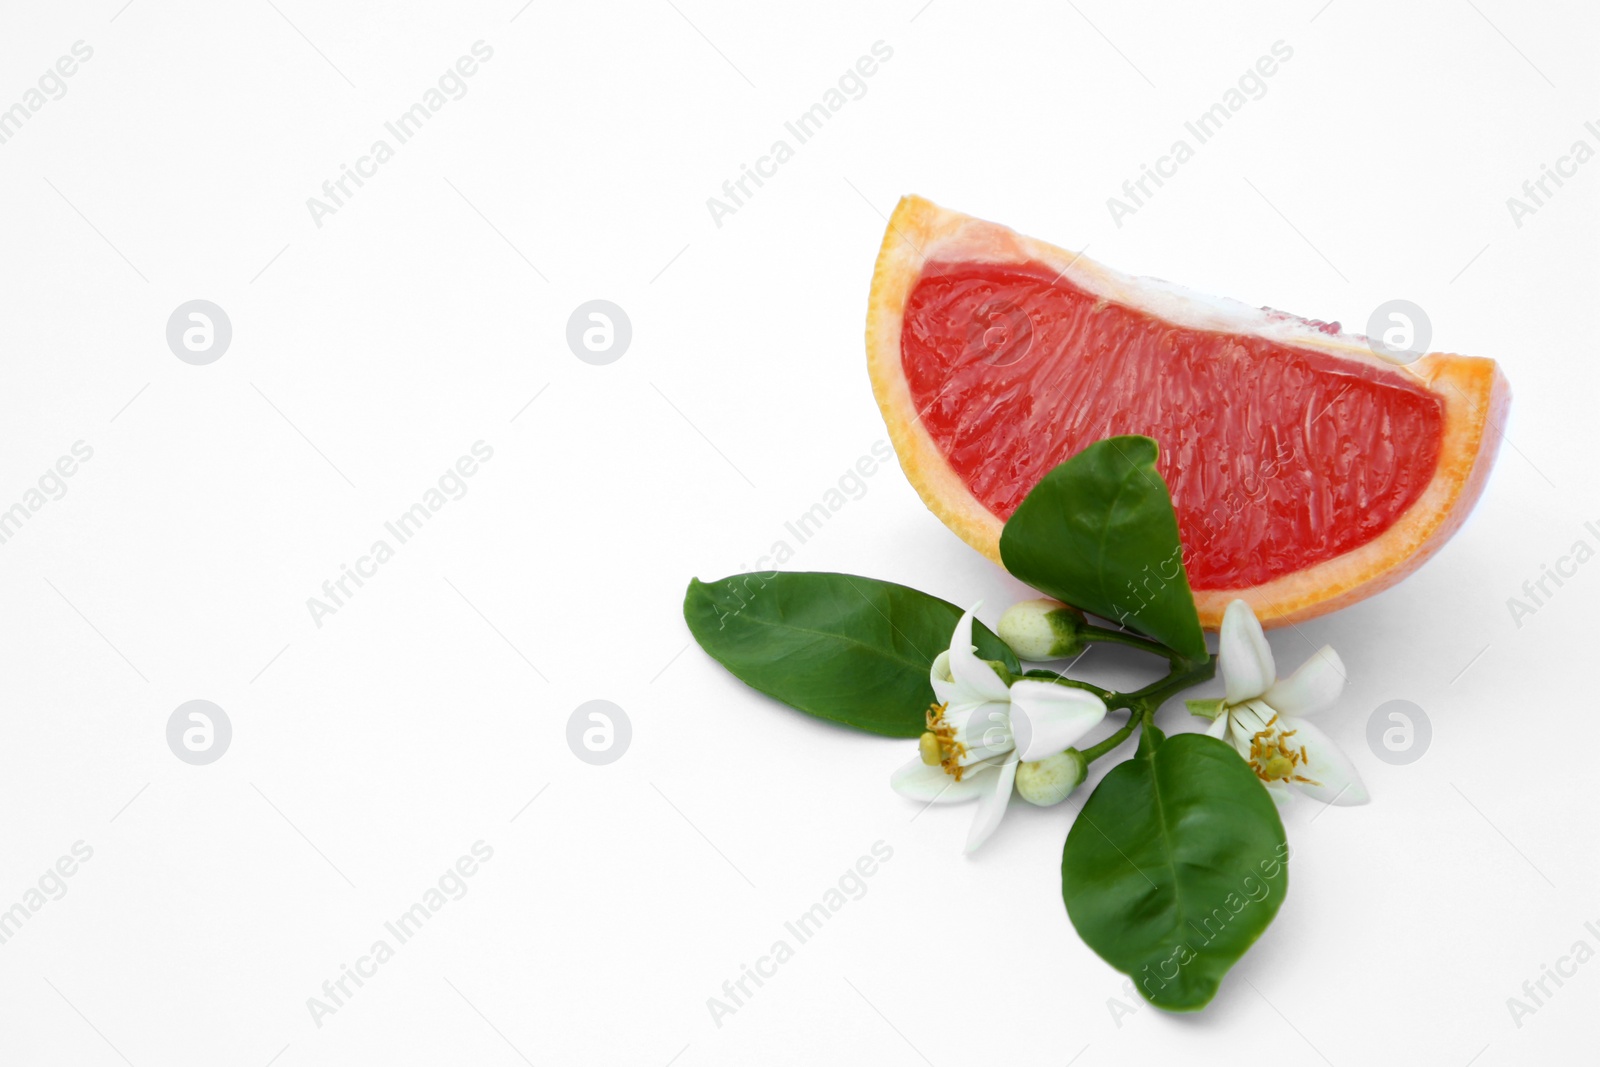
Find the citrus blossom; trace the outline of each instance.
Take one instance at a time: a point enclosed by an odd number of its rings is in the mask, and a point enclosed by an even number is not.
[[[1286,679],[1278,679],[1273,654],[1258,620],[1247,602],[1235,599],[1228,605],[1221,625],[1219,663],[1226,690],[1221,701],[1194,701],[1190,707],[1217,712],[1207,734],[1232,744],[1280,803],[1287,799],[1291,788],[1328,804],[1353,805],[1365,803],[1370,797],[1352,763],[1335,742],[1305,718],[1331,707],[1341,694],[1346,679],[1342,662],[1333,648],[1325,646]]]
[[[967,853],[976,850],[993,833],[1006,811],[1020,763],[1043,760],[1067,749],[1102,721],[1107,711],[1101,698],[1087,691],[1034,679],[1011,679],[1002,668],[979,658],[972,642],[973,612],[968,610],[957,623],[949,649],[939,653],[930,667],[930,681],[937,700],[926,712],[927,731],[919,739],[919,756],[893,773],[890,786],[906,797],[928,803],[979,802],[966,844]]]

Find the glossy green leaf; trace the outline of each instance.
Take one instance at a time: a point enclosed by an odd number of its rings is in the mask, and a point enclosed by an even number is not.
[[[1157,444],[1146,436],[1120,436],[1097,442],[1053,469],[1026,497],[1003,527],[1000,544],[1003,562],[1010,574],[1055,598],[1139,631],[1194,661],[1208,655],[1183,563],[1177,523],[1167,484],[1156,470]]]
[[[1182,734],[1163,740],[1159,731],[1147,727],[1135,757],[1113,768],[1088,799],[1068,835],[1062,863],[1063,895],[1070,919],[1084,941],[1112,966],[1130,976],[1143,997],[1169,1011],[1196,1011],[1212,1000],[1225,973],[1259,937],[1276,914],[1286,894],[1288,845],[1275,805],[1246,762],[1229,745],[1202,734]]]
[[[836,573],[770,572],[734,575],[709,584],[691,579],[684,603],[685,620],[701,648],[748,685],[809,714],[885,736],[916,737],[925,730],[925,712],[934,699],[928,675],[933,659],[947,648],[963,609],[935,597],[895,583]],[[1020,670],[1012,653],[988,628],[975,621],[972,635],[981,658],[1000,661],[1014,674]]]

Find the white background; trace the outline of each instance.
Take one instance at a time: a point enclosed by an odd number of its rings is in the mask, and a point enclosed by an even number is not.
[[[1600,563],[1588,563],[1519,627],[1506,604],[1600,520],[1593,466],[1597,161],[1516,227],[1505,201],[1600,121],[1589,5],[1478,0],[1177,4],[733,3],[421,4],[100,0],[5,7],[0,35],[0,107],[10,106],[79,39],[95,54],[1,150],[0,509],[14,503],[79,439],[95,454],[0,551],[5,704],[0,729],[0,908],[9,907],[80,839],[94,855],[0,950],[0,1063],[89,1065],[1006,1063],[1236,1062],[1506,1064],[1591,1055],[1600,963],[1589,963],[1517,1026],[1506,1002],[1581,939],[1600,950],[1600,864],[1595,855],[1593,641]],[[917,810],[885,786],[908,746],[816,724],[751,692],[689,644],[679,610],[685,582],[747,569],[884,434],[865,376],[860,329],[884,217],[907,191],[1071,247],[1111,265],[1362,329],[1372,307],[1401,296],[1429,311],[1436,347],[1501,359],[1516,396],[1497,469],[1471,521],[1434,560],[1395,590],[1272,639],[1286,670],[1327,641],[1343,654],[1351,685],[1326,723],[1371,786],[1369,807],[1290,812],[1293,888],[1278,919],[1200,1017],[1165,1017],[1133,1000],[1069,927],[1059,898],[1059,851],[1073,808],[1014,810],[977,858],[960,856],[970,809]],[[1024,591],[939,525],[891,463],[788,564],[895,579],[997,614]],[[319,629],[305,605],[479,439],[495,450],[468,487]],[[1280,39],[1294,56],[1148,205],[1116,227],[1105,204]],[[705,203],[881,39],[893,59],[737,213],[714,225]],[[319,229],[305,206],[480,38],[495,54],[430,123]],[[307,1002],[480,839],[494,858],[336,1013],[314,1023]],[[706,1005],[880,839],[894,858],[738,1012],[715,1026]],[[209,367],[180,363],[164,341],[167,316],[194,297],[218,302],[233,322],[232,347]],[[571,310],[596,297],[627,309],[633,345],[611,366],[580,363],[563,338]],[[164,740],[172,709],[202,697],[231,716],[232,747],[209,767],[180,763]],[[596,697],[626,709],[634,740],[617,763],[590,767],[567,749],[567,716]],[[1390,767],[1366,747],[1367,717],[1394,698],[1424,708],[1434,740],[1417,763]],[[1113,682],[1147,666],[1100,648],[1081,667]]]

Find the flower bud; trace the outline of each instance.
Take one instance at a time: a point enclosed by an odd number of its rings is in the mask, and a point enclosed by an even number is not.
[[[1069,748],[1043,760],[1021,763],[1016,774],[1015,783],[1018,793],[1028,802],[1041,807],[1053,806],[1065,800],[1085,778],[1087,773],[1087,760],[1077,748]]]
[[[1002,615],[997,627],[998,636],[1024,661],[1039,661],[1069,657],[1078,654],[1083,648],[1081,631],[1086,617],[1078,609],[1049,598],[1039,598],[1014,604]]]

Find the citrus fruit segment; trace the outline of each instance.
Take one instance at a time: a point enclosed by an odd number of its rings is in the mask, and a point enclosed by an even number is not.
[[[1364,341],[1328,325],[1111,271],[1084,257],[909,196],[891,218],[874,272],[866,339],[872,384],[902,466],[928,506],[961,537],[996,561],[1002,524],[1047,471],[1095,441],[1120,434],[1147,434],[1160,444],[1158,467],[1172,491],[1190,584],[1204,625],[1215,630],[1228,601],[1243,597],[1269,626],[1310,618],[1387,588],[1421,563],[1455,531],[1480,493],[1497,449],[1510,389],[1492,360],[1433,353],[1403,365],[1378,356]]]

